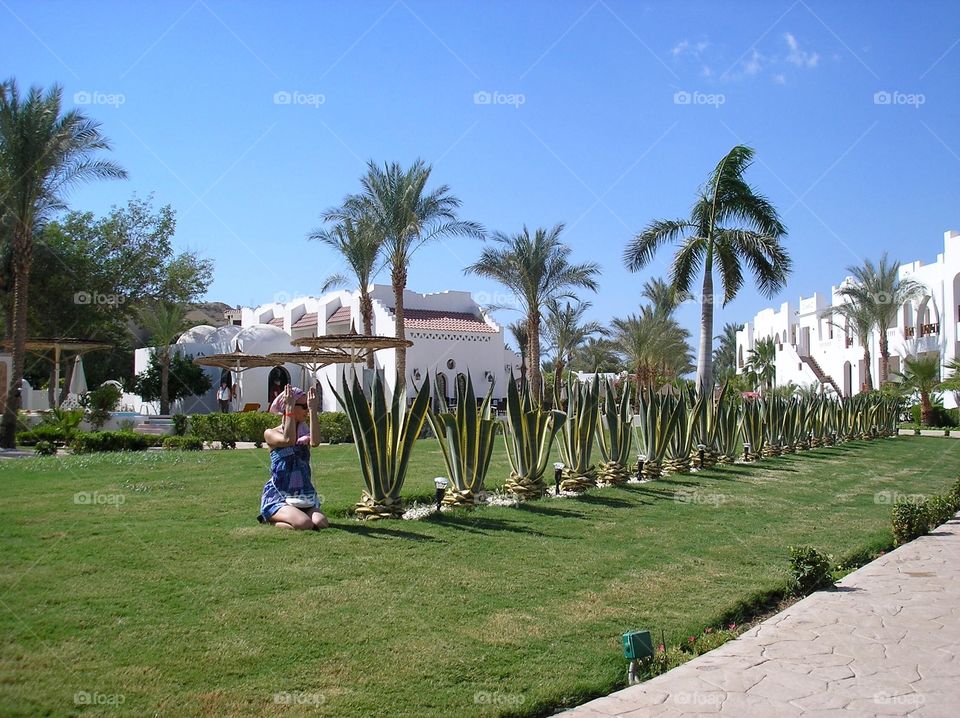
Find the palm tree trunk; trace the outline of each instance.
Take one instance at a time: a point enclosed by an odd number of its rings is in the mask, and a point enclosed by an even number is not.
[[[705,264],[702,289],[701,310],[701,321],[699,351],[697,370],[697,392],[703,395],[711,390],[712,386],[713,292],[712,267],[712,254],[708,248]]]
[[[360,306],[364,335],[368,336],[372,335],[373,308],[371,299],[366,289],[361,287]],[[366,367],[372,370],[374,367],[374,356],[371,352],[366,359]]]
[[[12,349],[12,368],[8,393],[0,434],[0,445],[4,448],[15,448],[17,415],[21,404],[21,385],[24,370],[27,321],[27,299],[30,267],[32,259],[32,247],[30,243],[29,230],[18,225],[14,240],[15,260],[13,264],[14,277]]]
[[[871,372],[871,357],[869,349],[865,343],[864,346],[864,353],[865,375],[865,387],[868,392],[873,391],[873,386]]]
[[[403,295],[407,279],[405,268],[394,266],[391,274],[395,301],[395,314],[396,330],[395,334],[398,339],[405,339]],[[398,377],[397,391],[406,387],[406,347],[397,347],[396,352],[396,366]]]
[[[928,392],[920,391],[921,407],[921,423],[926,426],[930,426],[932,421],[933,407]]]
[[[560,403],[561,379],[561,375],[565,365],[564,364],[563,360],[558,357],[555,363],[552,395],[554,399],[555,408],[560,408]]]
[[[880,353],[879,372],[879,385],[882,387],[888,380],[889,353],[887,336],[885,328],[881,327],[879,333],[879,349]]]
[[[170,402],[169,401],[169,366],[170,362],[169,347],[161,350],[162,351],[160,359],[161,369],[161,395],[160,414],[165,416],[169,415]]]
[[[527,324],[529,348],[528,352],[530,364],[529,368],[530,382],[534,403],[538,405],[542,404],[542,377],[540,367],[540,339],[539,335],[540,323],[540,313],[538,308],[534,307],[529,310]]]
[[[58,404],[57,400],[59,387],[55,386],[57,371],[57,366],[56,362],[51,362],[50,371],[48,381],[48,404],[51,409],[56,408]]]

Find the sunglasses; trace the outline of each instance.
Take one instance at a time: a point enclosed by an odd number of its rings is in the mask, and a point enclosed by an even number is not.
[[[296,403],[295,406],[298,407],[305,409],[309,408],[307,407],[309,406],[305,403]]]

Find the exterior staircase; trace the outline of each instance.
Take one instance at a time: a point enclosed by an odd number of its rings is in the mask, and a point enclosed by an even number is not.
[[[815,359],[811,356],[800,354],[800,358],[811,370],[822,385],[830,385],[836,392],[838,396],[843,396],[839,386],[831,376],[826,374]]]
[[[147,418],[133,429],[135,433],[158,436],[172,435],[175,433],[173,420],[169,417],[161,416]]]

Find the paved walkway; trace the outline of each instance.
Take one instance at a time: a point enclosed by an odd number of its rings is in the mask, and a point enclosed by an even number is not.
[[[676,716],[712,714],[753,718],[788,718],[792,716],[855,716],[906,715],[916,718],[960,716],[960,522],[956,518],[934,532],[888,554],[842,579],[835,591],[818,592],[761,623],[732,642],[656,678],[561,714],[573,718]]]

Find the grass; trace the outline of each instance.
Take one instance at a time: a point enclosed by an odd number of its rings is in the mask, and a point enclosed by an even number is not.
[[[352,445],[321,447],[314,454],[314,471],[334,528],[322,533],[287,532],[255,524],[259,495],[269,467],[267,450],[97,455],[2,461],[0,624],[0,715],[225,715],[434,716],[542,715],[623,686],[626,666],[618,638],[625,630],[646,628],[676,643],[781,590],[789,574],[788,546],[809,543],[841,560],[890,541],[890,506],[876,499],[877,492],[934,493],[945,490],[960,472],[960,446],[913,436],[851,444],[631,486],[597,490],[575,499],[546,499],[516,508],[486,508],[423,521],[362,524],[345,516],[361,490]],[[428,499],[443,465],[435,443],[426,440],[416,447],[406,493]],[[501,450],[490,471],[494,486],[508,474]],[[92,503],[74,503],[77,491],[93,497]]]

